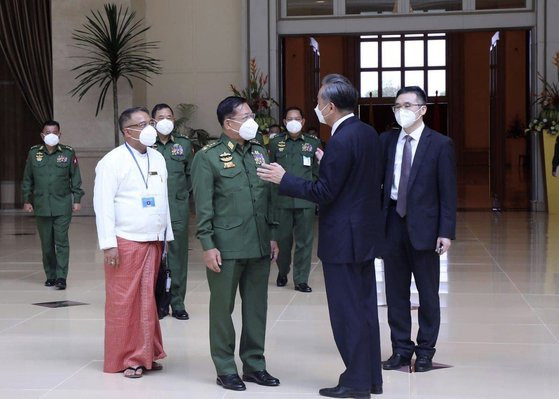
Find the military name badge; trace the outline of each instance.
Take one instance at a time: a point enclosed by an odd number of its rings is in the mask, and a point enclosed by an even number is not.
[[[41,162],[44,156],[45,155],[41,152],[37,152],[36,155],[36,160],[37,162]]]
[[[67,163],[68,161],[68,160],[67,156],[66,156],[62,154],[60,155],[58,155],[57,160],[56,162],[59,163]]]
[[[309,143],[303,143],[302,146],[302,151],[307,152],[311,152],[312,150],[312,145]]]
[[[182,145],[180,144],[174,144],[171,148],[171,155],[174,156],[180,156],[184,155],[184,149]]]
[[[225,169],[235,167],[235,165],[232,161],[233,158],[231,153],[225,152],[219,155],[219,156],[221,163],[222,161]]]
[[[285,141],[282,141],[278,142],[278,150],[281,152],[283,152],[285,149],[286,144]]]
[[[265,161],[264,155],[257,150],[256,150],[252,152],[252,154],[256,164],[258,165],[262,165],[266,162]]]

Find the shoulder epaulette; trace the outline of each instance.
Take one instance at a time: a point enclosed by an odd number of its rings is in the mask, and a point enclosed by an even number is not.
[[[74,150],[71,146],[63,144],[60,144],[61,148],[67,149],[71,151],[75,151]]]
[[[264,147],[264,145],[259,141],[255,139],[252,139],[248,141],[252,144],[254,144]]]
[[[173,137],[176,138],[181,138],[186,139],[190,141],[190,138],[187,136],[181,133],[172,133]]]
[[[40,144],[36,144],[38,145],[35,145],[30,148],[31,150],[35,149],[39,149],[42,145]]]
[[[304,133],[305,137],[311,138],[316,140],[320,142],[320,140],[317,136],[310,134]]]
[[[211,143],[204,146],[201,150],[205,152],[221,143],[221,140],[217,140],[217,141]]]

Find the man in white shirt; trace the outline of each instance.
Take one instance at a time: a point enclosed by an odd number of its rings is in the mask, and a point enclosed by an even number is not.
[[[160,370],[163,366],[155,361],[165,357],[154,295],[154,289],[161,257],[161,241],[173,239],[167,195],[167,172],[164,158],[160,153],[150,147],[155,143],[156,132],[147,109],[138,107],[125,110],[119,118],[119,124],[125,143],[105,155],[97,164],[94,191],[94,204],[99,244],[104,253],[106,283],[104,372],[124,372],[125,377],[140,378],[144,370]]]

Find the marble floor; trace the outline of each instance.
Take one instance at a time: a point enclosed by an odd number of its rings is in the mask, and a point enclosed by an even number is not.
[[[310,283],[314,291],[310,294],[295,292],[291,281],[286,288],[275,287],[275,268],[270,276],[268,326],[266,355],[269,371],[281,379],[281,387],[268,388],[249,383],[246,392],[227,391],[217,386],[208,348],[208,290],[199,242],[191,238],[187,305],[190,321],[179,321],[168,317],[161,321],[167,358],[162,372],[151,373],[138,380],[124,379],[121,374],[102,373],[104,288],[101,253],[97,248],[94,218],[74,217],[71,227],[71,260],[67,291],[58,291],[44,286],[39,240],[32,217],[16,213],[0,213],[0,352],[4,360],[0,365],[0,398],[166,398],[212,398],[277,399],[318,397],[318,388],[335,385],[342,366],[333,341],[329,324],[320,262],[314,257]],[[551,399],[559,396],[559,219],[542,213],[459,213],[457,239],[442,263],[440,292],[442,308],[442,323],[435,361],[451,367],[424,373],[384,372],[384,398],[461,398],[524,398]],[[379,306],[383,359],[391,354],[385,306]],[[39,307],[32,303],[60,300],[78,301],[89,305],[56,308]],[[385,303],[382,263],[377,264],[379,304]],[[238,308],[234,315],[238,327]],[[411,302],[418,302],[415,293]]]

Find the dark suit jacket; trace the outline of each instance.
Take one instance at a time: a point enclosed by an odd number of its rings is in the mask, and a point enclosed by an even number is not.
[[[354,263],[367,261],[379,256],[383,247],[384,229],[384,219],[381,208],[382,160],[382,149],[377,132],[370,126],[363,123],[356,117],[352,117],[342,122],[328,142],[320,165],[319,178],[314,182],[301,179],[286,172],[279,187],[279,193],[309,200],[319,204],[319,232],[318,255],[323,262],[332,263]]]
[[[418,144],[412,165],[408,185],[406,221],[409,237],[414,248],[418,250],[435,249],[437,237],[455,239],[457,190],[456,185],[456,166],[453,143],[451,139],[425,126]],[[393,130],[381,134],[380,138],[383,145],[386,162],[383,190],[383,208],[386,215],[390,202],[390,194],[393,181],[396,146],[400,130]]]

